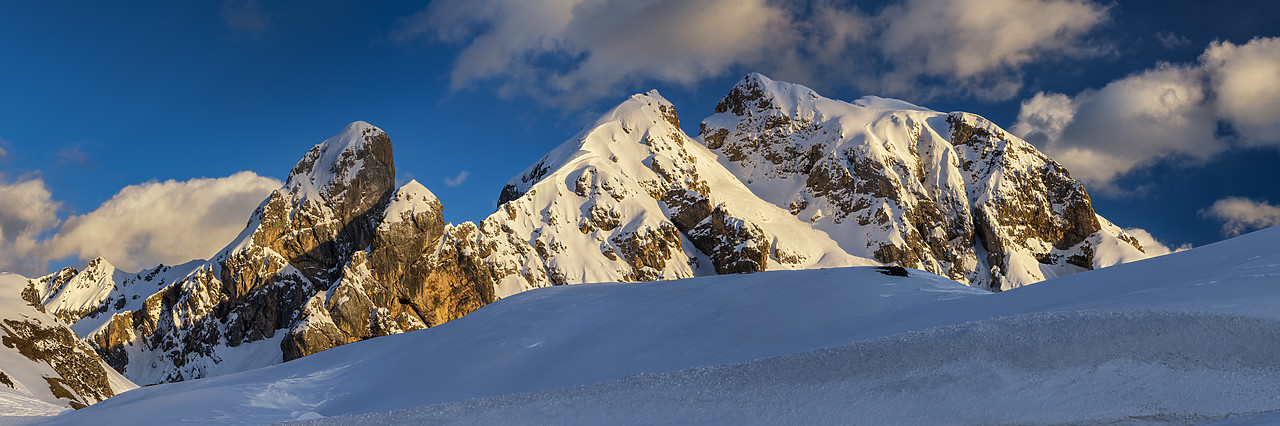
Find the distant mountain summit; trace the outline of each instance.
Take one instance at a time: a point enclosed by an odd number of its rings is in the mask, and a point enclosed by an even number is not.
[[[78,409],[99,402],[117,394],[137,387],[106,364],[89,344],[82,341],[60,321],[47,313],[37,288],[33,287],[28,279],[14,274],[0,273],[0,417],[50,415],[69,409]],[[50,301],[68,312],[75,311],[80,305],[55,296]],[[108,273],[115,268],[104,268],[97,271]],[[85,280],[102,277],[84,276]]]
[[[890,264],[927,270],[976,287],[1000,291],[1048,278],[1144,257],[1135,241],[1094,213],[1084,189],[1057,163],[980,117],[965,113],[944,114],[894,100],[870,97],[850,103],[823,98],[807,88],[752,74],[743,79],[702,123],[698,140],[684,133],[674,106],[655,91],[628,98],[504,185],[496,212],[479,222],[444,223],[442,203],[416,180],[397,187],[390,137],[377,127],[359,121],[309,150],[292,169],[286,183],[258,206],[243,232],[211,259],[127,274],[98,258],[81,272],[70,268],[29,281],[29,292],[120,372],[140,385],[227,374],[286,361],[359,340],[427,328],[455,319],[498,299],[534,288],[591,282],[648,281],[771,270]]]
[[[880,262],[925,270],[974,286],[1000,291],[1058,276],[1146,257],[1136,240],[1095,213],[1085,190],[1061,165],[978,115],[960,112],[946,114],[894,100],[867,96],[852,103],[825,98],[805,86],[774,81],[758,73],[744,77],[716,107],[716,113],[700,123],[700,137],[724,165],[756,194],[834,238],[849,254],[874,258]]]

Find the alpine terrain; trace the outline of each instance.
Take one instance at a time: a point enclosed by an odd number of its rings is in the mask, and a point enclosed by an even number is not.
[[[47,313],[36,291],[25,278],[14,274],[2,273],[0,277],[0,417],[52,415],[65,410],[82,408],[137,387],[114,370],[101,359],[91,346],[83,342],[60,321]]]
[[[362,340],[439,326],[501,299],[538,288],[567,284],[669,280],[764,271],[890,265],[926,271],[931,284],[957,282],[985,290],[1008,290],[1047,279],[1147,257],[1134,239],[1095,213],[1085,190],[1061,165],[981,117],[966,113],[941,113],[894,100],[866,96],[852,103],[824,98],[809,89],[751,73],[738,83],[701,124],[697,140],[684,132],[674,106],[655,91],[627,98],[503,186],[496,211],[482,221],[445,224],[441,202],[416,180],[397,186],[391,139],[379,128],[359,121],[309,150],[291,170],[285,183],[257,206],[241,234],[209,259],[127,274],[99,257],[81,270],[69,268],[13,286],[79,336],[69,347],[91,346],[105,362],[136,384],[146,385],[220,376],[289,361]],[[716,362],[744,361],[780,353],[746,352],[666,365],[664,371]],[[689,312],[709,311],[737,296],[728,294],[688,303]],[[883,295],[861,291],[846,303],[880,304]],[[628,367],[589,377],[594,382],[649,369]],[[825,337],[789,348],[799,351],[846,341]],[[85,405],[110,395],[105,391],[76,400]],[[974,289],[943,287],[946,293],[973,294]]]
[[[52,419],[52,424],[110,424],[215,422],[259,424],[309,418],[312,424],[906,424],[1198,424],[1225,420],[1230,424],[1274,424],[1280,415],[1280,312],[1280,226],[1217,243],[1160,257],[1062,277],[1000,293],[979,290],[930,273],[909,269],[858,267],[713,276],[645,284],[603,283],[537,289],[500,300],[460,319],[429,329],[355,343],[283,364],[243,373],[143,388]]]

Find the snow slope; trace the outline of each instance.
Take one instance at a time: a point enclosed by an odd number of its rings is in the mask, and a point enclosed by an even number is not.
[[[3,273],[0,277],[0,378],[0,417],[49,415],[95,403],[118,393],[137,387],[103,362],[89,345],[82,342],[60,321],[44,312],[38,303],[40,290],[31,286],[31,292],[24,294],[30,280],[15,274]]]
[[[339,424],[366,422],[558,423],[749,422],[879,423],[1202,422],[1238,415],[1280,410],[1280,310],[1280,226],[1176,254],[1068,276],[1001,293],[985,293],[919,270],[906,277],[887,276],[872,268],[781,271],[637,284],[593,284],[533,290],[496,302],[465,317],[434,328],[347,345],[288,363],[246,373],[139,389],[55,419],[54,423],[73,423],[91,418],[114,422],[222,421],[251,423],[365,413],[366,417],[332,419]],[[405,411],[376,413],[438,403]]]
[[[896,100],[867,96],[851,103],[827,98],[804,86],[773,80],[754,72],[741,79],[700,125],[699,140],[718,155],[719,162],[747,185],[754,194],[790,212],[795,218],[829,234],[846,252],[886,263],[934,272],[976,287],[1005,290],[1076,272],[1147,257],[1132,238],[1097,215],[1083,186],[1071,178],[1066,169],[1028,144],[978,115],[963,112],[943,113]]]
[[[498,210],[481,224],[481,229],[523,237],[536,249],[515,257],[505,254],[516,250],[499,250],[487,261],[511,266],[495,288],[499,298],[533,288],[562,284],[667,280],[725,273],[825,267],[880,265],[872,259],[849,255],[823,232],[815,229],[754,194],[718,162],[715,155],[681,131],[674,106],[656,91],[631,96],[536,162],[503,187]],[[494,235],[488,239],[500,243],[505,237]]]

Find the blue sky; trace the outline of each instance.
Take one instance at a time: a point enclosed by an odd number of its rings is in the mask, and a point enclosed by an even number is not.
[[[852,100],[864,95],[895,97],[938,110],[976,112],[1036,143],[1087,181],[1097,211],[1123,227],[1143,228],[1170,247],[1205,244],[1280,220],[1280,187],[1272,172],[1280,161],[1280,112],[1280,47],[1280,3],[1265,1],[1210,2],[1168,1],[1108,3],[1080,0],[898,0],[883,2],[726,0],[668,1],[493,0],[418,2],[227,1],[199,2],[0,2],[0,213],[0,268],[32,274],[103,254],[126,270],[209,255],[241,228],[251,209],[309,148],[359,119],[384,128],[393,139],[400,180],[417,179],[441,198],[448,221],[481,220],[491,212],[502,185],[603,111],[634,93],[656,88],[676,105],[687,131],[696,135],[697,123],[744,73],[754,71],[811,87],[828,97]]]

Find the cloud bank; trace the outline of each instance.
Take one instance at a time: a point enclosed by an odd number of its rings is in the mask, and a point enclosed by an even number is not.
[[[1113,184],[1116,179],[1136,169],[1162,161],[1202,162],[1223,151],[1238,146],[1280,146],[1280,38],[1259,38],[1242,45],[1217,41],[1209,45],[1195,64],[1164,64],[1110,83],[1100,89],[1084,91],[1073,96],[1055,93],[1038,93],[1022,103],[1017,122],[1009,129],[1051,155],[1093,188],[1122,192]]]
[[[150,182],[126,187],[93,211],[61,220],[56,215],[61,206],[40,180],[36,179],[0,186],[0,199],[18,201],[0,204],[0,270],[36,275],[49,272],[47,262],[72,256],[82,262],[101,255],[122,270],[133,271],[163,263],[173,264],[210,256],[229,242],[243,229],[250,214],[271,191],[281,186],[279,181],[249,172],[241,172],[224,178],[204,178],[181,181]]]
[[[1229,236],[1235,236],[1251,231],[1272,226],[1280,225],[1280,207],[1242,197],[1230,197],[1217,201],[1205,210],[1201,211],[1202,215],[1219,220],[1223,222],[1222,229],[1223,234]]]
[[[0,271],[10,271],[29,274],[43,270],[44,260],[37,253],[42,252],[43,237],[60,223],[57,213],[62,204],[54,200],[42,181],[39,178],[11,183],[0,183],[0,211]]]
[[[552,103],[574,105],[611,95],[648,80],[692,84],[740,66],[784,77],[822,78],[881,94],[920,97],[962,92],[996,100],[1011,98],[1022,85],[1021,67],[1041,59],[1089,53],[1078,48],[1089,31],[1107,19],[1107,8],[1086,0],[902,0],[873,11],[830,1],[702,0],[554,0],[534,3],[520,0],[441,0],[398,22],[390,37],[401,42],[425,39],[461,45],[449,78],[455,90],[486,82],[497,82],[499,94],[530,96]],[[946,83],[923,85],[924,80]]]
[[[1127,234],[1137,239],[1143,250],[1147,254],[1151,256],[1159,256],[1182,251],[1188,250],[1193,247],[1189,244],[1185,244],[1175,248],[1171,248],[1159,241],[1149,232],[1144,229],[1138,228],[1126,228],[1122,230]]]

